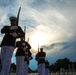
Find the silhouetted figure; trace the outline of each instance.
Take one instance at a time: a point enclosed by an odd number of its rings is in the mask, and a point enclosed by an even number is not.
[[[43,52],[43,48],[40,48],[40,53],[39,51],[36,55],[36,58],[35,58],[38,62],[38,75],[45,75],[45,60],[46,54],[47,53]]]
[[[25,41],[23,36],[21,39],[21,41],[17,41],[16,46],[17,47],[18,47],[16,54],[16,75],[24,75],[25,73],[24,68],[25,70],[25,65],[24,61],[25,57],[25,52],[30,45],[28,44],[29,43]]]
[[[20,26],[15,25],[17,24],[16,21],[17,23],[17,18],[13,16],[9,18],[10,20],[11,26],[7,26],[7,25],[2,28],[1,31],[2,34],[5,34],[1,44],[1,56],[2,70],[1,75],[9,75],[10,68],[11,64],[11,60],[12,56],[15,46],[16,38],[20,38],[24,36],[24,33]]]
[[[45,75],[49,75],[49,63],[47,59],[45,62]]]

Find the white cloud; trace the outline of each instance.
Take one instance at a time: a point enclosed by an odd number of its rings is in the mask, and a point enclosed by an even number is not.
[[[0,6],[0,15],[1,19],[0,17],[0,23],[4,23],[6,21],[7,17],[7,13],[6,8],[5,10],[2,6],[2,9]]]

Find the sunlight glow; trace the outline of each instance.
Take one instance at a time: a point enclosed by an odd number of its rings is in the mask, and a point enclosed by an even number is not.
[[[38,44],[41,48],[42,45],[46,44],[47,39],[48,39],[47,35],[39,32],[35,34],[30,37],[30,43],[32,47],[32,49],[33,49],[37,50],[38,48]]]

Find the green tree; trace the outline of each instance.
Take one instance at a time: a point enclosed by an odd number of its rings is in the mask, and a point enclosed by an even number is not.
[[[60,69],[61,68],[68,69],[68,65],[73,63],[67,58],[63,58],[65,59],[58,59],[54,64],[50,65],[50,70],[53,71],[59,71]]]

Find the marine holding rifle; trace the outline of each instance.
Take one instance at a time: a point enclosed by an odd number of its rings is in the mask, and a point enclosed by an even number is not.
[[[46,54],[43,50],[43,48],[40,48],[40,52],[37,53],[35,57],[37,57],[35,59],[38,63],[38,75],[45,75],[45,60]]]
[[[10,19],[11,26],[7,26],[7,25],[2,28],[1,31],[2,34],[5,34],[3,39],[1,43],[1,58],[2,68],[1,75],[9,75],[10,68],[11,64],[11,60],[13,52],[15,48],[16,38],[20,38],[24,36],[24,33],[20,26],[17,25],[17,18],[13,16],[12,16],[8,19]]]
[[[30,49],[31,47],[29,43],[25,41],[25,39],[24,39],[25,37],[22,37],[21,40],[16,42],[17,52],[16,52],[16,75],[25,75],[28,74],[28,71],[27,71],[28,69],[27,69],[28,67],[26,68],[27,64],[25,64],[25,60],[29,60],[30,58],[28,58],[29,57],[31,56],[31,54],[30,51],[28,49]],[[29,52],[30,54],[28,55]],[[28,58],[28,59],[27,58]]]

